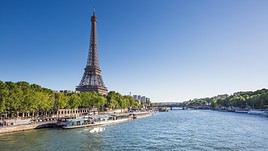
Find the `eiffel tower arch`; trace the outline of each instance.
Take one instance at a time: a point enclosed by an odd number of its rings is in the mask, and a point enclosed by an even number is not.
[[[86,66],[84,70],[84,73],[79,85],[76,87],[76,91],[85,92],[89,92],[91,91],[96,92],[103,95],[107,95],[108,91],[104,84],[103,79],[102,81],[101,71],[98,59],[97,49],[96,22],[96,18],[95,13],[93,10],[93,14],[91,17],[91,30],[90,41],[89,52]]]

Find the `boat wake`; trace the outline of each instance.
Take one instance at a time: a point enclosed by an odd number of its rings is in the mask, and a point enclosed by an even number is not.
[[[93,133],[99,133],[104,131],[106,129],[103,127],[96,127],[92,129],[88,132]]]

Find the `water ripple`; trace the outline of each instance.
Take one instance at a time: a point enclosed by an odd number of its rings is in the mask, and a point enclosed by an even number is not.
[[[52,151],[70,151],[77,150],[86,151],[90,150],[97,151],[142,151],[146,150],[151,151],[174,151],[187,151],[191,150],[196,151],[256,151],[268,151],[268,119],[262,117],[240,114],[209,111],[173,111],[166,113],[156,113],[154,116],[143,119],[139,119],[134,121],[106,127],[104,132],[98,133],[89,133],[89,128],[68,130],[56,129],[50,129],[34,130],[6,135],[0,135],[0,150],[7,151],[17,150],[24,151]]]

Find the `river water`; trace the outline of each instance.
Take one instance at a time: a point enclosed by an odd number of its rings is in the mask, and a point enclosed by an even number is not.
[[[157,113],[150,117],[142,119],[138,119],[130,122],[105,127],[105,130],[99,133],[90,133],[88,128],[83,128],[67,130],[59,129],[43,129],[0,135],[0,151],[79,151],[102,150],[106,151],[145,150],[152,150],[167,151],[174,150],[189,151],[193,150],[200,151],[211,151],[215,150],[224,151],[268,151],[268,118],[258,116],[234,113],[212,111],[192,110],[179,110],[169,112]]]

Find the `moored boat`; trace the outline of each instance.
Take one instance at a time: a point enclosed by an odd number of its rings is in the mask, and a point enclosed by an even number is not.
[[[250,111],[246,110],[235,110],[235,113],[244,113],[246,114]]]
[[[67,129],[77,128],[84,127],[97,126],[108,125],[118,123],[125,122],[130,120],[130,118],[125,118],[117,119],[115,116],[111,115],[96,115],[94,116],[86,116],[74,119],[66,119],[66,123],[65,121],[62,125],[62,128]]]
[[[62,123],[62,128],[67,128],[65,129],[71,128],[75,128],[91,126],[98,125],[103,121],[106,121],[110,118],[106,116],[95,116],[87,115],[85,116],[80,117],[73,119],[66,119],[65,122]]]
[[[82,127],[86,127],[87,125],[94,124],[94,119],[90,117],[86,117],[87,116],[83,117],[79,117],[74,119],[65,119],[65,121],[61,122],[62,129],[63,128],[75,128]]]
[[[169,110],[169,108],[165,107],[161,107],[163,108],[159,108],[159,112],[168,112]]]
[[[265,111],[259,110],[251,110],[247,113],[253,115],[261,115],[265,116],[267,113]]]
[[[130,113],[111,114],[93,115],[88,115],[80,117],[67,119],[64,119],[58,122],[58,126],[60,126],[65,129],[79,128],[82,127],[89,127],[102,126],[120,123],[125,122],[138,118],[142,118],[147,117],[152,115],[152,113],[150,112],[132,112]]]

